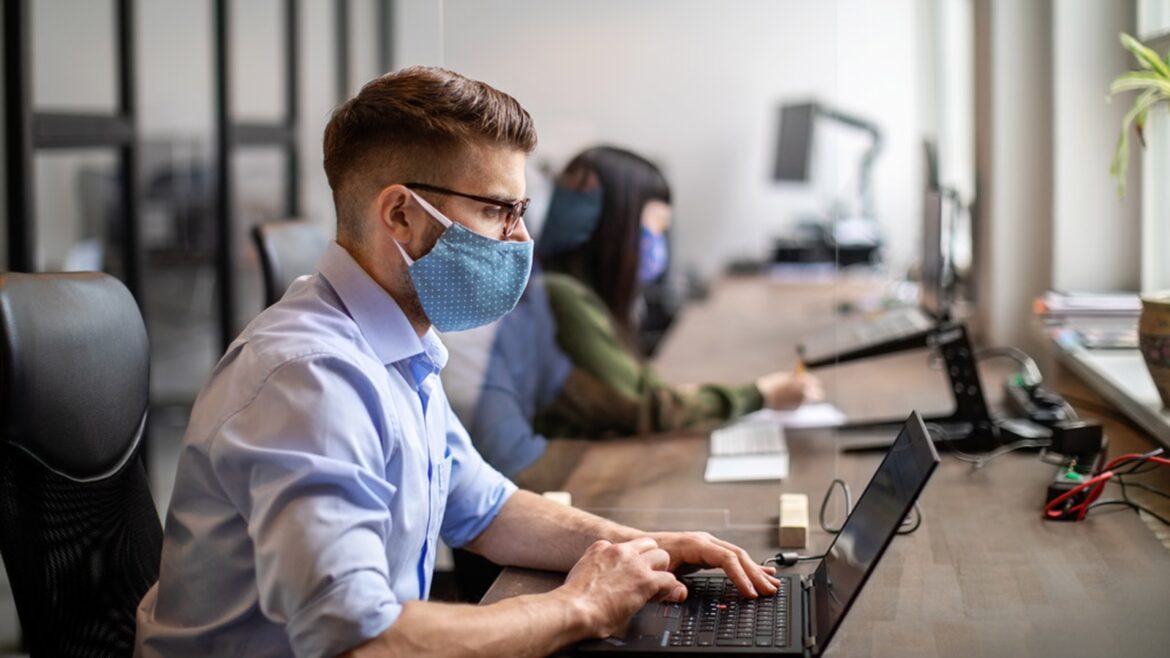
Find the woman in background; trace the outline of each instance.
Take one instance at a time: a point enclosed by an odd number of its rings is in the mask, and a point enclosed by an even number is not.
[[[442,336],[451,356],[441,375],[452,407],[467,428],[475,446],[488,462],[524,487],[539,491],[548,487],[544,476],[557,468],[542,462],[549,439],[624,436],[710,425],[768,406],[789,409],[818,394],[814,380],[778,373],[738,387],[703,385],[686,392],[659,381],[635,351],[633,318],[642,283],[660,277],[668,259],[664,235],[670,223],[670,190],[654,165],[627,151],[601,146],[576,156],[556,183],[536,247],[548,272],[535,268],[528,287],[516,308],[501,320],[481,328]],[[456,578],[463,599],[477,602],[499,573],[499,567],[474,554],[455,549]]]
[[[590,380],[572,405],[554,404],[537,415],[536,427],[547,436],[591,437],[609,434],[626,435],[696,428],[728,420],[762,408],[788,409],[821,395],[819,383],[811,376],[778,372],[738,386],[706,385],[675,387],[660,380],[635,351],[636,311],[642,285],[661,276],[669,259],[666,232],[671,222],[671,192],[660,170],[648,160],[623,149],[603,146],[590,149],[573,158],[559,178],[536,249],[545,273],[543,284],[555,320],[557,343],[575,367],[566,384],[576,378]],[[604,401],[590,402],[590,390],[604,391]]]

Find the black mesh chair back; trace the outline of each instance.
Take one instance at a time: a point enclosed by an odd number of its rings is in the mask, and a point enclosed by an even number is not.
[[[0,540],[0,552],[11,583],[25,642],[32,658],[131,656],[133,648],[136,606],[158,576],[163,534],[139,451],[148,407],[149,370],[148,342],[140,312],[128,290],[116,279],[100,273],[38,274],[0,274]]]
[[[263,274],[266,306],[272,305],[282,297],[292,282],[300,276],[313,273],[316,265],[330,243],[330,238],[320,226],[304,220],[283,220],[259,224],[253,227],[252,234],[260,258]]]

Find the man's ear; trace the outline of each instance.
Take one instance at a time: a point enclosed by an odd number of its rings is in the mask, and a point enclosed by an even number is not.
[[[388,232],[390,237],[400,243],[409,243],[411,239],[410,217],[407,210],[411,203],[411,192],[401,184],[394,184],[382,189],[375,200],[375,207],[379,222],[379,228]]]

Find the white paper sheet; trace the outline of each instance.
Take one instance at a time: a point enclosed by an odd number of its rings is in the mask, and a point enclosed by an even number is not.
[[[847,421],[847,417],[840,409],[829,403],[804,404],[795,410],[783,411],[764,409],[742,417],[741,422],[749,422],[757,419],[777,422],[787,429],[804,429],[838,427],[844,425]]]
[[[781,480],[788,476],[789,456],[787,452],[773,454],[729,456],[712,456],[708,458],[704,478],[705,482],[720,482],[766,480]]]

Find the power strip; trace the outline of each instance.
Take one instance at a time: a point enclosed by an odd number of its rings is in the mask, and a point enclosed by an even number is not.
[[[1087,481],[1103,468],[1109,440],[1100,434],[1100,427],[1097,425],[1097,444],[1100,448],[1096,453],[1072,459],[1059,467],[1047,488],[1045,500],[1045,507],[1050,502]],[[1092,489],[1091,487],[1076,494],[1063,503],[1065,509],[1081,504]],[[1055,521],[1076,521],[1080,513],[1062,512],[1060,516],[1052,517],[1045,514],[1044,519]]]
[[[1031,385],[1023,383],[1019,377],[1011,377],[1004,384],[1005,399],[1003,404],[1015,415],[1027,418],[1033,422],[1050,427],[1070,419],[1066,404],[1060,395],[1040,385]]]

